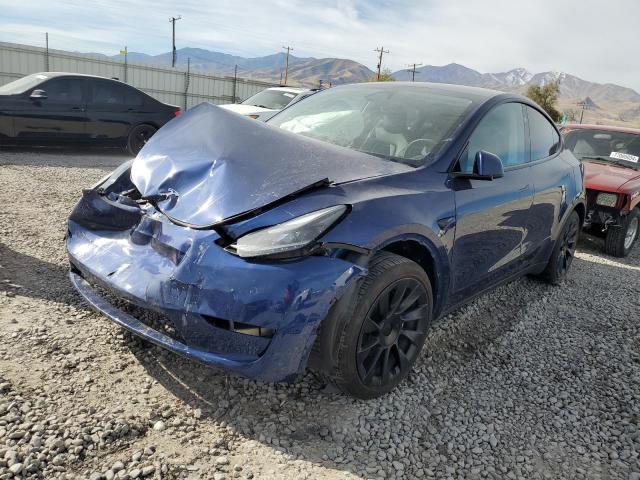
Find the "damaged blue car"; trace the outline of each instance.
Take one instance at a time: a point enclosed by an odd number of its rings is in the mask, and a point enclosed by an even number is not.
[[[360,398],[372,398],[390,391],[410,373],[433,321],[481,293],[525,274],[537,274],[552,284],[560,284],[570,268],[585,210],[583,182],[579,161],[567,150],[552,120],[535,104],[521,96],[468,87],[397,82],[342,86],[329,89],[288,107],[264,124],[204,102],[165,125],[136,156],[84,193],[69,217],[66,240],[72,284],[88,302],[118,324],[145,339],[191,359],[267,382],[295,380],[308,368],[322,373],[343,391]]]

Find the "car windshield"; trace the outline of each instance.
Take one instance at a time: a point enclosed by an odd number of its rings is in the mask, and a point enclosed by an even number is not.
[[[43,74],[31,74],[9,83],[2,86],[0,86],[0,94],[9,95],[21,94],[35,87],[49,78]]]
[[[252,96],[242,102],[245,105],[250,105],[273,110],[281,110],[291,102],[297,95],[296,93],[280,90],[271,90],[267,89]]]
[[[574,154],[579,159],[587,159],[604,161],[634,168],[640,168],[640,134],[591,129],[576,129],[565,132],[565,144]]]
[[[367,84],[339,87],[320,92],[286,109],[267,122],[289,131],[391,160],[415,166],[423,164],[429,154],[435,154],[452,131],[461,121],[472,104],[475,97],[461,92],[453,92],[421,86]]]

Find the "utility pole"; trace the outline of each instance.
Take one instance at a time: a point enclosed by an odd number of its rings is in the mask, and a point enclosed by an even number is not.
[[[237,68],[238,70],[237,63],[234,68],[234,77],[233,86],[232,103],[236,103],[237,82]]]
[[[284,82],[285,87],[287,85],[288,77],[288,69],[289,57],[289,53],[294,49],[289,46],[284,46],[281,48],[286,49],[285,69]]]
[[[585,110],[589,108],[588,107],[587,100],[586,99],[577,103],[577,105],[582,107],[580,119],[579,123],[582,124]]]
[[[421,73],[416,71],[416,67],[422,65],[422,63],[412,63],[414,64],[409,64],[408,66],[413,68],[411,68],[406,71],[412,73],[412,82],[415,82],[415,77],[416,73]]]
[[[188,107],[188,92],[190,81],[190,57],[188,57],[187,64],[187,69],[185,73],[185,78],[184,99],[184,110],[186,111]]]
[[[384,53],[390,53],[389,50],[384,50],[383,46],[379,48],[377,48],[373,51],[379,52],[379,61],[377,67],[377,81],[380,81],[381,69],[382,61],[382,57]]]
[[[128,50],[126,45],[124,48],[124,50],[120,50],[120,55],[123,55],[124,57],[124,83],[127,83],[127,66],[128,68],[127,61]]]
[[[177,59],[177,55],[175,43],[175,23],[176,21],[181,19],[183,17],[180,16],[176,17],[172,17],[168,20],[172,23],[172,46],[173,44],[172,53],[172,67],[176,68],[175,67],[175,66]]]
[[[46,32],[45,35],[46,48],[45,51],[45,71],[49,71],[49,47],[48,36],[48,32]]]

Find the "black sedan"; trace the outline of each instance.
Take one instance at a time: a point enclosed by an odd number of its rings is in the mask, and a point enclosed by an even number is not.
[[[75,142],[96,142],[126,147],[131,154],[136,155],[152,135],[162,126],[181,112],[180,107],[162,103],[139,90],[119,81],[96,76],[76,74],[47,72],[29,75],[0,87],[0,143],[38,143],[57,144]]]

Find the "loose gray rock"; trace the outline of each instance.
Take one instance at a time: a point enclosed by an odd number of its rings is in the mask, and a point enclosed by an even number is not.
[[[295,384],[264,384],[193,363],[133,337],[90,309],[72,288],[67,278],[68,262],[63,241],[67,217],[82,191],[129,157],[115,151],[2,147],[0,153],[0,317],[0,480],[100,478],[111,480],[150,478],[183,479],[196,475],[218,478],[313,478],[452,479],[581,479],[640,480],[640,281],[640,246],[623,260],[602,254],[602,239],[583,234],[569,276],[561,286],[550,287],[529,276],[490,292],[432,324],[413,372],[392,393],[371,401],[358,401],[340,394],[323,379],[307,373]],[[157,255],[173,265],[164,246],[155,245]],[[146,322],[154,320],[148,312],[138,312]]]

